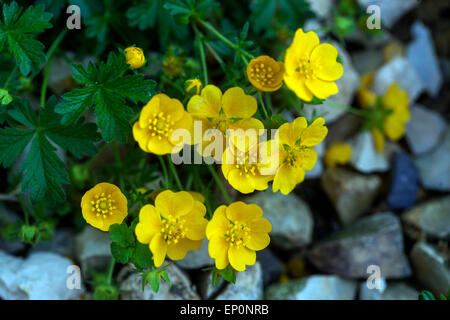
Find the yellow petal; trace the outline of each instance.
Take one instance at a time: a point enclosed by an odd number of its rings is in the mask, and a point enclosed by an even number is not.
[[[229,89],[224,93],[222,101],[222,108],[228,118],[248,118],[252,116],[256,113],[257,109],[257,102],[255,98],[250,95],[246,95],[244,91],[239,87],[234,87]]]
[[[329,81],[324,81],[313,76],[305,80],[306,87],[313,93],[313,95],[320,99],[325,99],[332,95],[337,94],[338,92],[338,88],[335,82]]]
[[[160,102],[159,111],[164,113],[166,116],[170,114],[172,121],[177,121],[184,115],[185,111],[183,106],[181,102],[177,99],[168,97],[167,95],[163,94],[157,94],[155,97],[160,99]]]
[[[157,209],[161,212],[162,216],[166,218],[170,216],[177,217],[185,215],[193,210],[194,205],[194,201],[192,197],[188,192],[184,191],[177,192],[175,193],[170,190],[166,190],[157,195],[155,201],[155,205]]]
[[[295,187],[297,183],[297,173],[294,167],[290,166],[289,164],[285,163],[280,166],[274,178],[273,186],[273,192],[280,190],[282,194],[286,195],[290,193]]]
[[[149,132],[146,127],[145,129],[140,128],[139,122],[135,122],[132,129],[134,139],[138,142],[139,146],[142,150],[146,152],[150,152],[148,149],[148,142],[150,138]]]
[[[228,219],[234,222],[236,221],[245,222],[257,218],[261,217],[263,214],[262,209],[258,205],[254,204],[247,204],[241,201],[237,201],[229,205],[226,210],[226,215]]]
[[[200,96],[196,95],[191,98],[188,103],[187,109],[190,113],[201,116],[205,117],[214,118],[218,116],[222,105],[222,94],[221,90],[217,87],[213,85],[208,85],[202,89]]]
[[[227,180],[232,187],[242,193],[246,194],[250,193],[254,191],[254,188],[247,174],[243,173],[242,173],[241,169],[233,169],[228,173]]]
[[[173,243],[167,246],[167,254],[170,259],[175,260],[179,260],[184,259],[188,251],[194,251],[198,249],[201,245],[202,241],[196,241],[184,238],[179,240],[176,244]]]
[[[374,129],[371,130],[373,139],[375,144],[375,146],[378,152],[382,152],[384,151],[385,141],[384,137],[382,133],[379,129],[374,128]]]
[[[228,208],[224,205],[220,205],[214,212],[213,217],[208,223],[206,229],[206,235],[208,239],[212,239],[211,238],[216,235],[220,235],[223,236],[227,230],[230,224],[230,223],[226,216],[226,208]]]
[[[205,236],[206,226],[208,222],[204,217],[206,212],[206,209],[204,205],[198,201],[194,201],[194,204],[192,212],[186,215],[185,220],[186,218],[185,228],[186,226],[186,237],[192,240],[202,240]]]
[[[286,72],[290,72],[294,71],[297,67],[300,59],[308,60],[314,48],[319,45],[320,41],[316,33],[312,31],[305,33],[303,31],[300,27],[296,32],[293,41],[291,45],[287,50],[285,60]]]
[[[255,218],[257,219],[253,219],[248,222],[248,227],[250,228],[251,232],[260,233],[266,233],[271,232],[272,228],[272,226],[270,222],[267,219],[263,218]]]
[[[312,170],[314,167],[317,161],[317,154],[313,149],[309,148],[305,149],[301,149],[296,156],[296,164],[304,170]]]
[[[221,270],[227,267],[229,263],[228,256],[229,245],[225,238],[224,237],[219,235],[215,235],[209,240],[208,249],[209,254],[211,258],[215,259],[215,264],[217,269]]]
[[[164,240],[163,235],[159,233],[154,236],[151,241],[149,247],[153,255],[153,258],[155,267],[160,267],[163,263],[164,262],[167,250],[167,244]]]
[[[335,47],[330,44],[320,44],[312,51],[310,59],[313,66],[315,66],[315,75],[319,78],[323,80],[330,81],[334,81],[338,79],[342,76],[344,71],[342,64],[336,61],[338,56],[338,52]]]
[[[175,150],[174,146],[167,138],[163,138],[159,139],[159,137],[155,136],[151,136],[148,141],[147,146],[148,151],[155,154],[160,155],[170,154]]]
[[[315,119],[312,124],[302,131],[301,136],[301,145],[310,147],[314,146],[318,144],[324,140],[328,132],[328,128],[324,126],[325,122],[325,118],[320,117],[316,119]]]
[[[141,128],[147,128],[149,123],[149,119],[150,119],[155,115],[159,113],[160,101],[160,95],[157,95],[152,97],[150,101],[144,106],[141,112],[139,119],[139,124]]]
[[[297,72],[289,76],[286,72],[284,78],[284,80],[288,88],[296,93],[297,97],[306,102],[308,102],[312,100],[313,99],[313,95],[310,89],[306,86],[305,81],[306,79],[301,75]]]
[[[246,265],[253,265],[256,261],[256,255],[255,251],[242,246],[241,247],[231,246],[230,245],[228,252],[228,258],[231,265],[235,270],[240,271],[245,271],[246,267]]]
[[[255,232],[251,232],[249,237],[245,239],[245,246],[250,249],[253,250],[257,250],[255,251],[261,250],[265,248],[269,245],[270,241],[270,237],[267,233]]]
[[[135,232],[137,239],[140,243],[146,244],[150,243],[150,242],[154,235],[160,231],[161,227],[161,221],[160,214],[156,210],[154,206],[150,205],[146,205],[141,208],[139,215],[139,222],[136,226]]]

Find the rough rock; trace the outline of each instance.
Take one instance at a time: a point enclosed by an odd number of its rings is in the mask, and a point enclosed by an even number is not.
[[[435,248],[428,244],[422,242],[418,242],[414,246],[410,254],[411,263],[413,267],[415,276],[425,287],[424,289],[430,290],[437,296],[442,293],[447,294],[450,286],[450,269],[448,260],[448,256],[438,252]]]
[[[40,242],[32,248],[32,252],[40,252],[44,251],[56,253],[66,257],[73,258],[75,255],[75,240],[74,235],[72,231],[68,229],[61,229],[56,231],[52,238],[49,242]]]
[[[388,283],[384,289],[385,290],[373,289],[369,289],[365,281],[360,284],[359,297],[360,300],[418,300],[419,291],[407,284],[402,282],[396,283]]]
[[[383,64],[383,60],[382,56],[378,50],[372,49],[365,50],[359,51],[353,54],[352,57],[355,67],[359,73],[363,75],[367,73],[374,72]]]
[[[258,205],[262,208],[264,214],[264,218],[268,219],[272,225],[272,230],[270,234],[272,242],[279,247],[288,250],[303,247],[311,242],[313,227],[313,220],[309,206],[300,198],[291,193],[285,197],[280,192],[274,193],[270,190],[257,193],[247,199],[246,203],[254,203]]]
[[[385,152],[378,152],[375,146],[372,135],[369,131],[363,131],[350,140],[349,142],[352,147],[352,154],[350,162],[357,170],[364,173],[379,172],[389,171],[389,156],[388,143],[386,143],[386,148]]]
[[[110,243],[111,243],[109,233],[101,231],[90,226],[86,226],[80,234],[76,236],[75,243],[76,256],[81,265],[83,272],[87,274],[88,267],[98,270],[106,269],[110,262],[111,258]]]
[[[374,79],[373,89],[376,94],[383,96],[387,89],[392,83],[397,82],[401,88],[407,92],[410,104],[411,103],[415,102],[419,95],[424,91],[425,87],[423,82],[407,58],[397,56],[389,62],[381,67],[377,73]]]
[[[214,260],[209,256],[208,249],[208,241],[204,238],[201,246],[198,250],[192,251],[188,251],[184,259],[175,261],[177,265],[185,269],[197,269],[214,265]]]
[[[67,284],[70,273],[67,268],[74,264],[68,259],[56,254],[48,252],[43,252],[33,253],[26,259],[12,256],[0,251],[0,298],[8,300],[10,299],[43,300],[58,300],[77,299],[84,290],[82,287],[79,289],[68,289]]]
[[[420,230],[430,236],[442,239],[450,239],[450,196],[445,196],[447,197],[438,198],[421,204],[413,208],[402,214],[401,218],[404,223]]]
[[[120,299],[125,300],[199,300],[200,298],[196,292],[196,288],[191,282],[186,273],[173,264],[167,266],[166,270],[170,280],[170,286],[165,281],[161,281],[160,287],[158,293],[155,293],[148,284],[145,287],[143,292],[142,287],[142,277],[136,272],[132,271],[131,266],[125,266],[120,272],[118,276],[120,283]]]
[[[316,244],[308,253],[309,259],[320,271],[333,274],[348,278],[367,278],[368,275],[367,270],[369,266],[374,265],[379,267],[382,275],[385,279],[396,278],[403,278],[411,275],[411,270],[407,259],[404,253],[403,237],[400,222],[397,216],[391,213],[378,213],[362,219],[345,228],[324,240]]]
[[[381,184],[381,179],[375,175],[363,175],[341,168],[328,168],[321,177],[322,186],[333,204],[337,212],[342,223],[347,224],[352,222],[359,216],[367,212],[378,192],[378,190]]]
[[[406,131],[405,133],[406,139],[413,153],[417,155],[425,153],[430,151],[437,145],[443,134],[447,125],[444,119],[437,113],[428,109],[421,105],[416,104],[410,108],[411,118],[406,124]]]
[[[401,17],[418,5],[419,1],[417,0],[358,0],[359,5],[365,10],[371,5],[376,5],[380,8],[380,12],[382,21],[381,23],[381,27],[385,26],[390,29]]]
[[[405,209],[411,207],[415,202],[417,197],[419,186],[419,173],[413,161],[404,153],[396,153],[394,157],[394,167],[392,175],[389,193],[387,198],[387,202],[390,208],[395,210],[398,209]]]
[[[357,285],[355,281],[343,279],[337,276],[331,275],[314,275],[305,278],[293,280],[285,283],[280,283],[272,285],[265,291],[265,298],[269,300],[352,300],[355,298]]]
[[[260,264],[263,270],[264,270],[263,275],[263,280],[264,286],[266,286],[277,281],[281,274],[284,266],[281,260],[268,248],[257,252],[257,260]]]
[[[259,300],[263,298],[263,272],[260,264],[257,262],[252,266],[247,266],[246,272],[238,272],[236,278],[236,284],[228,283],[225,288],[216,298],[216,300]]]
[[[430,32],[421,21],[417,21],[412,25],[411,29],[414,39],[408,46],[406,55],[411,64],[413,65],[418,74],[421,78],[429,94],[433,97],[437,96],[442,85],[443,77],[440,68],[438,59],[434,49],[432,37]]]
[[[426,189],[442,191],[450,191],[450,128],[447,128],[446,132],[438,147],[431,152],[416,159],[416,164],[419,170],[422,184]]]
[[[343,76],[335,82],[339,89],[339,93],[327,99],[323,104],[317,105],[311,105],[305,104],[303,109],[307,117],[311,117],[313,112],[319,115],[322,115],[326,122],[328,124],[336,120],[345,113],[345,111],[332,105],[334,103],[346,106],[350,105],[357,90],[359,85],[359,74],[354,67],[352,63],[351,58],[345,49],[336,42],[331,42],[332,45],[336,47],[342,60],[342,63],[344,70]]]

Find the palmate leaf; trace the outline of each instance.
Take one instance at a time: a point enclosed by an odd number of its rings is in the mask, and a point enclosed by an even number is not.
[[[23,10],[15,1],[10,4],[3,4],[3,21],[0,21],[0,47],[3,47],[4,43],[8,42],[9,50],[14,57],[19,67],[21,73],[25,75],[29,74],[32,68],[37,68],[45,62],[46,58],[44,52],[44,45],[33,38],[33,34],[41,32],[48,28],[52,27],[50,21],[52,14],[44,11],[44,6],[30,6]]]
[[[100,62],[97,68],[92,62],[85,69],[82,65],[72,64],[72,69],[75,80],[80,83],[85,85],[85,88],[76,89],[67,93],[62,96],[62,101],[56,106],[55,111],[63,116],[62,123],[67,125],[75,122],[82,113],[88,108],[95,105],[95,112],[98,117],[98,124],[101,129],[103,139],[108,142],[116,139],[120,141],[125,141],[130,131],[130,127],[129,121],[133,113],[132,109],[126,105],[126,98],[135,103],[140,102],[147,102],[153,93],[155,82],[151,80],[144,80],[143,75],[139,74],[131,75],[124,75],[124,72],[130,67],[126,64],[125,57],[121,54],[109,53],[106,63]]]
[[[0,130],[0,163],[5,167],[11,166],[30,143],[30,148],[20,168],[23,174],[22,187],[23,192],[30,192],[30,198],[32,202],[39,202],[45,198],[54,203],[61,203],[65,198],[65,193],[62,184],[69,184],[69,177],[65,169],[65,165],[56,152],[55,144],[70,152],[76,157],[80,157],[84,154],[95,154],[96,148],[93,143],[99,139],[97,128],[94,124],[85,124],[82,118],[70,125],[60,125],[61,116],[54,112],[56,100],[53,96],[47,103],[46,107],[42,109],[37,117],[28,100],[16,100],[13,109],[8,112],[9,116],[18,123],[19,127],[7,127]]]

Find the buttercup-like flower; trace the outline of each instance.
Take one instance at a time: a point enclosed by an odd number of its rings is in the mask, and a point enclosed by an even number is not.
[[[82,214],[87,223],[103,231],[108,231],[110,226],[116,223],[121,224],[122,222],[128,214],[127,200],[118,187],[109,183],[99,183],[83,195],[81,203]]]
[[[155,205],[146,205],[141,208],[139,215],[139,221],[136,226],[135,233],[138,241],[144,244],[148,244],[153,256],[155,266],[158,267],[162,265],[165,259],[166,254],[171,260],[179,260],[183,259],[188,251],[196,250],[201,246],[202,240],[205,236],[205,229],[208,221],[204,217],[206,212],[206,208],[201,202],[196,200],[187,192],[183,191],[175,193],[169,190],[165,190],[158,195],[155,200]]]
[[[184,110],[183,106],[179,100],[171,98],[164,94],[157,94],[143,107],[138,121],[133,124],[133,136],[143,151],[160,155],[179,152],[180,148],[181,138],[174,140],[171,134],[177,129],[184,129],[190,132],[193,124],[191,115]]]
[[[227,129],[241,129],[246,130],[251,128],[256,129],[263,129],[264,127],[261,121],[251,117],[257,112],[257,103],[255,98],[250,95],[246,95],[242,88],[237,87],[229,88],[223,95],[219,88],[213,85],[208,85],[201,90],[201,95],[195,95],[189,100],[187,108],[189,113],[193,116],[194,120],[202,120],[202,140],[205,132],[210,129],[216,129],[220,131],[223,139],[222,143],[224,148],[226,147],[225,134]],[[197,139],[194,143],[198,143],[202,142],[202,148],[197,148],[198,152],[202,154],[205,148],[213,142],[209,141],[202,141]],[[220,158],[215,160],[222,160]]]
[[[264,190],[268,188],[268,182],[273,180],[274,174],[274,170],[271,170],[271,141],[252,144],[247,143],[239,148],[233,143],[230,143],[223,156],[223,161],[221,167],[224,176],[233,188],[244,194],[250,193],[256,190]]]
[[[224,269],[230,264],[236,271],[245,271],[247,265],[251,265],[255,264],[256,258],[256,251],[266,248],[270,242],[270,238],[268,234],[271,231],[272,227],[269,221],[262,217],[263,213],[261,208],[255,204],[247,204],[240,202],[235,202],[228,206],[222,205],[215,210],[213,217],[208,223],[206,230],[206,235],[209,240],[208,253],[215,261],[216,269]]]
[[[129,64],[132,69],[137,69],[141,67],[145,64],[145,56],[142,49],[137,47],[129,47],[125,49],[126,59],[126,63]]]
[[[186,89],[185,90],[186,93],[190,93],[191,90],[195,88],[195,91],[197,95],[200,94],[200,90],[202,86],[202,82],[198,79],[190,79],[185,82]]]
[[[324,157],[324,161],[327,166],[332,168],[337,166],[335,165],[340,164],[342,165],[348,163],[351,157],[352,151],[352,149],[350,145],[346,143],[333,143],[327,150]]]
[[[296,93],[298,97],[304,101],[308,102],[312,100],[314,96],[320,99],[325,99],[332,95],[338,93],[338,87],[334,81],[338,80],[343,74],[343,68],[341,63],[337,62],[338,53],[335,47],[330,44],[321,44],[317,34],[312,31],[305,33],[301,28],[296,31],[294,39],[290,47],[287,49],[285,59],[285,69],[284,80],[287,86]]]
[[[292,123],[285,123],[281,125],[278,131],[278,135],[280,148],[280,158],[279,167],[274,178],[273,187],[273,192],[280,190],[282,194],[287,195],[294,189],[296,185],[304,180],[305,171],[313,169],[317,160],[317,155],[312,147],[320,143],[328,133],[328,129],[324,126],[325,120],[320,117],[316,119],[309,125],[304,117],[300,117],[295,119]]]
[[[259,90],[262,91],[270,92],[278,90],[283,84],[284,68],[283,62],[278,62],[269,56],[264,55],[251,60],[250,61],[247,66],[246,72],[249,80],[252,85]]]

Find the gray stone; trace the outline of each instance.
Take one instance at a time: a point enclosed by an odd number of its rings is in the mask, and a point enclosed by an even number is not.
[[[324,240],[316,244],[308,253],[309,259],[320,271],[333,274],[348,278],[368,278],[367,268],[374,264],[380,268],[382,276],[387,279],[408,277],[411,273],[409,263],[404,253],[403,237],[400,222],[397,216],[391,213],[379,213],[364,218],[341,230]]]
[[[310,9],[320,18],[325,18],[329,16],[333,2],[333,0],[307,0],[310,6]]]
[[[205,237],[202,243],[201,247],[197,250],[193,251],[188,251],[184,259],[175,261],[177,265],[185,269],[197,269],[214,265],[214,260],[209,256],[208,249],[208,242]]]
[[[441,140],[438,147],[431,152],[427,154],[417,158],[415,162],[419,170],[422,184],[426,189],[442,191],[450,191],[450,128],[447,128],[444,136]]]
[[[263,278],[264,286],[266,286],[277,281],[280,277],[281,273],[284,268],[283,262],[268,248],[257,252],[257,260],[261,265],[262,269],[264,270],[263,274]]]
[[[448,260],[448,256],[438,252],[435,248],[428,244],[422,242],[418,242],[414,246],[411,252],[410,257],[416,278],[426,287],[424,289],[432,291],[434,294],[438,296],[442,293],[447,294],[450,286],[450,269]]]
[[[444,239],[450,239],[450,196],[447,196],[426,202],[414,207],[401,215],[402,220],[408,225],[418,229],[433,237]]]
[[[416,104],[410,108],[411,115],[410,119],[406,124],[406,139],[413,153],[417,155],[425,153],[430,151],[437,145],[443,134],[447,125],[444,119],[437,113],[428,109],[421,105]]]
[[[54,93],[60,95],[68,88],[68,84],[67,80],[72,79],[73,76],[70,63],[62,57],[54,57],[52,60],[51,65],[48,82],[48,85]],[[69,55],[73,57],[73,54]]]
[[[416,21],[411,28],[411,32],[415,40],[408,45],[406,52],[407,58],[414,67],[418,74],[421,78],[429,94],[433,97],[437,96],[442,85],[443,77],[440,68],[438,59],[434,49],[432,37],[430,32],[421,21]]]
[[[275,245],[287,250],[299,248],[308,244],[311,242],[313,227],[313,221],[310,209],[304,201],[292,193],[286,196],[279,192],[273,193],[271,189],[266,191],[257,193],[246,199],[246,203],[254,203],[258,205],[262,208],[264,214],[264,218],[268,219],[272,225],[272,231],[270,232],[271,240]]]
[[[228,283],[223,291],[216,297],[216,300],[259,300],[263,298],[263,272],[260,264],[256,261],[255,265],[249,266],[247,267],[246,271],[238,272],[236,276],[236,284]]]
[[[196,292],[196,288],[191,282],[186,273],[172,263],[166,267],[167,274],[170,280],[170,285],[162,280],[157,294],[152,290],[148,284],[145,287],[143,292],[142,287],[142,278],[140,274],[136,272],[134,272],[130,266],[125,266],[120,272],[118,276],[120,292],[120,299],[125,300],[199,300],[200,298]],[[162,265],[166,266],[167,264]]]
[[[361,132],[355,137],[349,141],[352,148],[352,153],[351,157],[350,162],[357,170],[364,173],[379,172],[384,172],[389,170],[390,163],[389,162],[389,155],[387,148],[386,148],[385,152],[377,152],[372,135],[368,130]]]
[[[374,288],[375,289],[369,289],[366,282],[362,282],[360,285],[359,296],[359,300],[418,300],[419,291],[407,284],[402,282],[396,283],[388,283],[383,290]]]
[[[108,232],[104,232],[87,225],[81,233],[76,236],[75,245],[76,256],[81,265],[83,272],[87,273],[89,267],[98,270],[102,270],[106,269],[110,262],[111,258],[110,243],[110,237]]]
[[[359,51],[353,54],[352,57],[355,67],[360,74],[364,74],[376,71],[383,63],[383,57],[379,50],[374,49],[365,50]]]
[[[385,27],[390,28],[405,14],[412,9],[418,5],[419,1],[417,0],[358,0],[359,5],[363,8],[364,12],[371,5],[375,5],[379,7],[382,21],[381,26],[383,29],[385,25]]]
[[[399,87],[407,92],[410,103],[414,103],[423,91],[424,91],[425,87],[423,82],[409,61],[403,57],[397,56],[380,68],[374,79],[373,89],[376,94],[383,96],[390,85],[395,82],[399,83]]]
[[[328,168],[321,177],[322,186],[333,204],[337,212],[341,222],[344,224],[350,223],[360,216],[368,211],[379,190],[381,183],[381,179],[375,175],[363,175],[341,168]]]
[[[40,252],[45,251],[52,252],[71,258],[75,257],[75,242],[74,235],[72,231],[68,229],[60,229],[55,232],[52,238],[49,242],[40,242],[32,248],[32,252]]]
[[[328,98],[323,104],[317,105],[313,105],[305,104],[303,110],[307,117],[311,117],[313,112],[322,116],[328,124],[336,120],[346,112],[342,109],[335,106],[332,104],[337,104],[347,106],[351,103],[359,85],[359,74],[354,67],[350,56],[344,48],[336,42],[331,42],[337,49],[342,60],[342,63],[344,70],[343,76],[335,82],[339,89],[339,93]]]
[[[308,277],[294,280],[284,283],[280,283],[272,285],[265,291],[265,298],[269,300],[352,300],[355,298],[357,285],[355,281],[343,279],[333,275],[314,275]]]
[[[83,286],[79,289],[68,289],[67,284],[69,275],[68,267],[74,264],[68,259],[56,254],[48,252],[40,252],[31,254],[27,259],[12,256],[0,251],[0,291],[0,298],[7,300],[15,300],[19,299],[34,300],[58,300],[77,299],[84,291]]]

